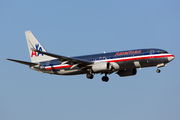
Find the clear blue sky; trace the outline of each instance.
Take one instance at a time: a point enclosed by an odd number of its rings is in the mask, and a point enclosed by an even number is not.
[[[130,0],[126,1],[122,0],[68,0],[64,1],[58,0],[47,0],[43,1],[31,0],[27,1],[21,0],[0,0],[0,35],[1,45],[0,49],[1,53],[0,59],[1,63],[0,76],[0,120],[95,120],[171,120],[180,120],[180,79],[179,74],[180,64],[179,60],[180,42],[180,0]],[[167,50],[169,53],[174,54],[176,58],[165,67],[161,69],[161,74],[156,74],[156,67],[139,69],[136,76],[128,77],[120,77],[115,74],[109,76],[110,80],[107,84],[101,81],[102,75],[96,75],[93,80],[88,80],[85,75],[71,76],[59,76],[44,74],[34,71],[23,65],[5,60],[7,58],[17,59],[21,60],[30,61],[30,59],[24,32],[27,30],[31,30],[49,53],[50,52],[66,56],[77,56],[81,55],[116,51],[143,48],[159,48]]]

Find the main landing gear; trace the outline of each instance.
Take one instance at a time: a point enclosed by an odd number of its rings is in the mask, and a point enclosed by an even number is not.
[[[108,79],[107,74],[104,74],[106,75],[102,77],[102,81],[104,82],[108,82],[109,81],[109,77]],[[89,79],[93,79],[94,75],[92,74],[86,74],[86,77]]]
[[[109,77],[108,79],[107,74],[104,74],[106,75],[102,77],[102,81],[104,82],[108,82],[109,81]],[[94,75],[90,74],[88,74],[85,76],[89,79],[93,79]]]
[[[102,81],[104,82],[108,82],[109,81],[109,77],[108,79],[107,74],[104,74],[106,75],[102,77]]]
[[[89,79],[93,79],[94,76],[91,69],[89,69],[89,71],[86,75],[87,78]],[[109,80],[108,76],[107,78],[107,73],[104,74],[106,75],[102,77],[102,81],[104,82],[108,82]]]
[[[92,71],[93,70],[89,69],[89,73],[87,73],[86,77],[89,79],[93,79],[94,75],[93,76]]]
[[[85,76],[89,79],[93,79],[94,75],[90,74],[88,74]]]

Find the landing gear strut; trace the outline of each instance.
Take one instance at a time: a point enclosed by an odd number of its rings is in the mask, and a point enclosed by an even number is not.
[[[102,77],[102,81],[104,82],[108,82],[109,81],[109,77],[108,79],[107,74],[104,74],[106,75]]]
[[[93,76],[92,71],[93,70],[89,69],[89,73],[87,73],[86,77],[89,79],[93,79],[94,75]]]

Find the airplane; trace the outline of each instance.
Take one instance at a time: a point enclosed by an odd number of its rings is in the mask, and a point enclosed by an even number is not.
[[[106,76],[116,72],[120,77],[131,76],[136,75],[137,71],[137,68],[151,67],[156,66],[157,68],[156,72],[160,74],[160,67],[164,67],[168,63],[174,59],[175,57],[174,55],[170,54],[166,51],[161,49],[149,49],[141,49],[129,50],[121,51],[106,53],[97,54],[81,56],[73,57],[68,57],[47,52],[44,48],[32,33],[31,31],[25,31],[25,34],[28,46],[31,62],[28,62],[19,60],[11,59],[6,59],[8,60],[30,66],[30,69],[38,71],[42,73],[46,73],[58,75],[73,75],[86,74],[87,79],[93,79],[94,75],[97,74],[105,74],[102,78],[103,83],[104,82],[108,82],[109,80],[110,79]]]

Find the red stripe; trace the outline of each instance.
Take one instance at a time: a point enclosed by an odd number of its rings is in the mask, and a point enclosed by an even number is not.
[[[174,57],[174,55],[160,55],[156,56],[139,56],[135,58],[128,58],[124,59],[112,60],[106,61],[109,62],[119,62],[126,61],[137,60],[144,59],[157,58],[170,57]],[[65,68],[73,67],[70,65],[66,65],[64,66],[58,66],[46,68],[46,70],[58,69]]]
[[[141,57],[139,56],[135,58],[128,58],[124,59],[112,60],[106,61],[109,62],[117,62],[126,61],[137,60],[144,59],[157,58],[170,57],[174,57],[174,55],[160,55],[156,56],[143,56]]]
[[[64,66],[58,66],[46,68],[46,70],[59,69],[64,68],[73,67],[71,65],[68,65]]]

